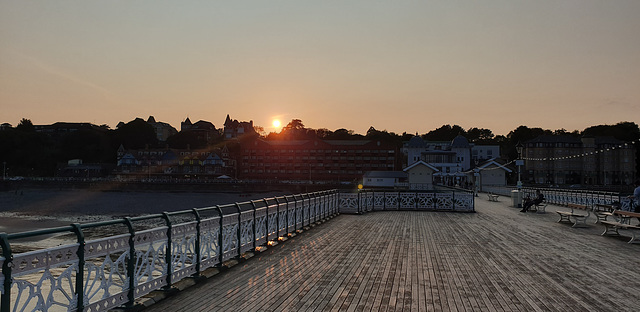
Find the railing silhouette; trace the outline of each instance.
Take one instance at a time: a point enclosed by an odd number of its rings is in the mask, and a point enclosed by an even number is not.
[[[168,289],[173,284],[187,277],[200,275],[204,270],[218,266],[225,262],[303,228],[338,213],[339,193],[334,190],[285,196],[189,210],[84,224],[72,224],[68,226],[13,234],[0,233],[0,244],[2,248],[0,284],[1,298],[0,311],[101,311],[120,306],[133,306],[136,299],[158,289]],[[14,254],[11,247],[15,240],[47,235],[73,233],[76,242],[56,247]],[[120,226],[120,234],[89,240],[84,238],[95,232],[106,231],[117,232]],[[140,228],[143,222],[147,223],[147,229]]]

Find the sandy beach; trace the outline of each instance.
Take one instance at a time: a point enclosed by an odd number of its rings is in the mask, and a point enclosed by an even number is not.
[[[111,192],[84,190],[23,189],[18,191],[0,192],[0,232],[12,233],[32,230],[42,228],[62,226],[75,222],[82,223],[134,216],[192,209],[252,200],[284,195],[289,193],[277,192],[243,193],[220,193],[162,192],[158,191],[142,192]]]

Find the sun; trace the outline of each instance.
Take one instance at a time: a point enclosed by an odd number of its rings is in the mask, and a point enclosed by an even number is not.
[[[278,120],[276,119],[272,121],[272,124],[274,128],[279,128],[281,126],[281,122]]]

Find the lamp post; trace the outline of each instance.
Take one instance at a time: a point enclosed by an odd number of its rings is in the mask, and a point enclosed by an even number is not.
[[[519,191],[522,187],[521,174],[521,167],[523,164],[522,156],[523,146],[519,141],[517,145],[516,144],[516,148],[518,155],[518,159],[516,160],[516,164],[518,167],[518,176],[517,187]]]

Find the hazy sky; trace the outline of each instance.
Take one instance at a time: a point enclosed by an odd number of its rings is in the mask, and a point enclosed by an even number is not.
[[[424,133],[446,124],[487,128],[504,135],[521,125],[551,129],[581,130],[592,125],[627,121],[640,122],[640,0],[569,0],[393,1],[267,0],[255,1],[75,0],[0,0],[0,122],[18,123],[21,118],[30,118],[34,124],[48,124],[58,121],[104,123],[114,128],[118,122],[151,115],[178,128],[185,118],[208,120],[221,127],[227,114],[237,120],[251,120],[271,131],[274,117],[286,123],[295,117],[311,128],[347,128],[363,134],[370,126],[395,132]]]

